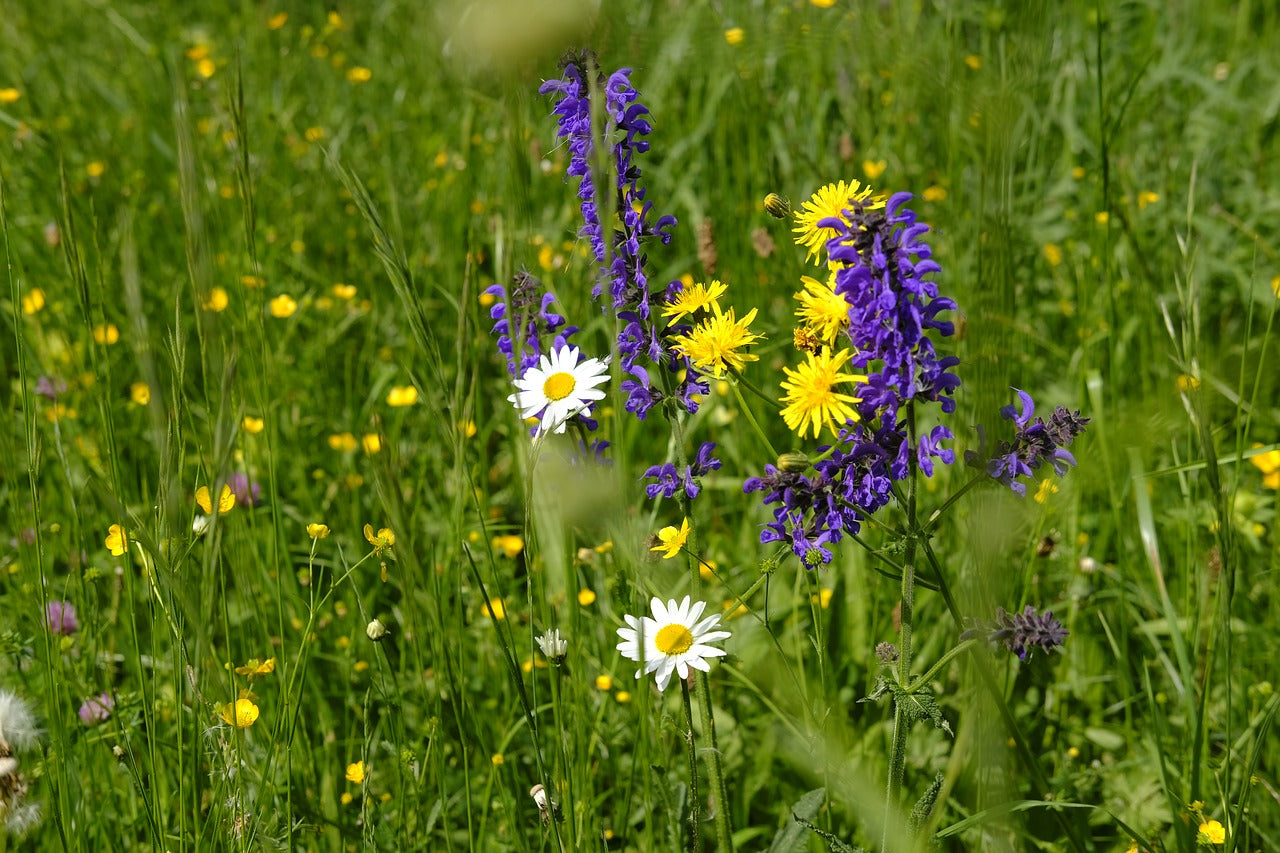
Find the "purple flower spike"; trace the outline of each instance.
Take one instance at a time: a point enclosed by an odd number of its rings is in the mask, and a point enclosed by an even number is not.
[[[1037,647],[1047,654],[1063,646],[1069,633],[1049,610],[1039,615],[1034,607],[1027,605],[1021,613],[1011,614],[998,607],[995,621],[988,623],[979,622],[961,635],[963,640],[983,633],[992,644],[1001,644],[1024,661],[1028,660]]]
[[[1015,388],[1020,401],[1020,406],[1007,405],[1001,409],[1002,417],[1013,421],[1016,428],[1012,441],[1002,441],[987,457],[985,431],[979,426],[979,449],[965,452],[966,464],[986,471],[989,476],[1005,485],[1021,497],[1026,495],[1026,483],[1042,465],[1048,463],[1059,477],[1064,476],[1069,468],[1076,465],[1075,457],[1064,448],[1084,431],[1089,419],[1060,405],[1055,408],[1048,421],[1034,416],[1034,401],[1027,392]]]

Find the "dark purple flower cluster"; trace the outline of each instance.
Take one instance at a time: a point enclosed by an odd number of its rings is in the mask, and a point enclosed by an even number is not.
[[[498,335],[498,347],[507,360],[509,374],[514,378],[521,376],[528,367],[536,365],[544,351],[542,341],[552,338],[550,349],[561,348],[578,328],[573,326],[565,327],[565,318],[549,310],[556,297],[544,290],[541,281],[525,270],[514,276],[510,293],[502,284],[495,284],[483,291],[497,300],[490,310],[490,316],[495,322],[490,333]]]
[[[761,542],[787,541],[808,568],[831,560],[827,546],[860,529],[861,521],[890,501],[894,483],[909,477],[911,454],[926,477],[934,473],[934,459],[951,465],[956,455],[942,444],[954,436],[946,426],[937,426],[917,436],[913,447],[908,425],[899,412],[908,401],[937,402],[945,414],[956,409],[951,395],[961,382],[951,371],[960,361],[954,356],[940,357],[926,332],[949,336],[955,331],[952,323],[938,319],[939,312],[957,309],[954,300],[939,296],[937,283],[923,278],[941,270],[923,236],[928,230],[905,205],[911,194],[899,193],[891,197],[882,211],[855,202],[844,212],[849,221],[835,217],[818,223],[837,232],[827,246],[831,261],[839,263],[835,290],[849,303],[849,334],[856,351],[851,363],[868,371],[866,384],[858,386],[860,422],[843,429],[834,448],[818,448],[822,457],[809,475],[785,473],[766,465],[766,477],[746,480],[743,491],[765,491],[765,504],[775,503],[774,520],[761,531]]]
[[[655,289],[649,285],[643,244],[654,238],[669,244],[676,219],[668,214],[652,219],[653,204],[645,200],[645,188],[640,185],[641,172],[634,157],[649,151],[649,110],[638,101],[638,94],[630,82],[630,69],[621,69],[592,83],[581,59],[567,62],[561,79],[546,81],[538,91],[557,97],[558,136],[567,141],[571,159],[566,174],[580,179],[578,194],[584,225],[581,234],[589,240],[602,279],[593,287],[593,298],[601,300],[607,282],[611,308],[622,325],[618,338],[620,364],[629,377],[621,385],[628,398],[624,407],[641,419],[668,394],[656,386],[641,359],[684,378],[671,393],[691,413],[698,409],[697,395],[707,394],[710,386],[692,369],[688,359],[673,352],[667,339],[685,329],[673,327],[665,330],[652,315],[652,302],[664,300],[679,283]],[[591,171],[595,140],[591,119],[592,90],[603,94],[605,120],[603,139],[615,139],[611,157],[617,216],[620,226],[606,243],[597,182]]]
[[[962,640],[983,634],[992,644],[1001,644],[1025,662],[1038,646],[1045,654],[1062,647],[1069,633],[1053,615],[1051,610],[1038,615],[1034,607],[1027,605],[1021,613],[1011,614],[998,607],[995,621],[988,623],[980,622],[962,634]]]
[[[647,498],[654,499],[660,496],[669,499],[682,489],[690,500],[696,498],[701,489],[697,479],[721,467],[721,461],[713,456],[716,442],[704,442],[700,447],[693,464],[686,466],[682,474],[672,462],[650,467],[645,471],[644,477],[655,481],[645,485]]]
[[[985,469],[990,476],[1007,486],[1018,495],[1025,496],[1027,485],[1018,478],[1029,477],[1047,461],[1059,477],[1064,476],[1068,465],[1076,466],[1075,457],[1064,448],[1084,431],[1089,419],[1081,416],[1079,411],[1072,412],[1063,406],[1056,406],[1047,422],[1039,416],[1033,419],[1035,404],[1029,393],[1015,388],[1020,402],[1020,408],[1010,405],[1001,408],[1001,415],[1015,424],[1016,430],[1012,441],[1001,441],[991,456],[987,457],[985,431],[979,426],[979,449],[965,452],[966,463],[972,467]]]

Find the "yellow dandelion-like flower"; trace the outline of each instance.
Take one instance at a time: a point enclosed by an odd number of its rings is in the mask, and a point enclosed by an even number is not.
[[[130,396],[132,401],[139,406],[144,406],[149,404],[151,397],[151,391],[149,385],[145,382],[138,381],[131,384],[130,389]]]
[[[21,297],[22,312],[27,315],[33,315],[44,309],[46,302],[45,292],[39,288],[33,288]]]
[[[366,765],[362,760],[346,765],[345,776],[346,780],[357,785],[364,783],[368,770]]]
[[[232,703],[228,703],[220,708],[219,713],[224,722],[237,728],[247,728],[253,725],[259,716],[259,707],[251,700],[247,698],[241,698]]]
[[[225,514],[233,509],[236,501],[234,492],[229,485],[224,483],[221,488],[218,503],[218,514]],[[209,514],[213,513],[210,489],[206,486],[200,486],[195,493],[195,501],[204,513]]]
[[[496,596],[488,600],[485,607],[485,614],[490,616],[493,620],[503,620],[506,616],[505,606],[502,600]]]
[[[297,310],[297,301],[287,294],[281,294],[271,299],[268,305],[269,312],[273,317],[282,319],[292,316]]]
[[[284,26],[288,19],[288,14],[285,12],[278,12],[270,17],[267,21],[267,27],[271,30],[277,30]]]
[[[241,282],[245,287],[257,289],[265,286],[265,280],[259,276],[246,274],[241,276]]]
[[[96,325],[93,330],[93,337],[96,343],[103,345],[112,345],[118,342],[120,335],[118,328],[114,324],[108,323]]]
[[[398,386],[392,387],[386,399],[388,405],[394,407],[400,407],[412,405],[416,403],[418,399],[418,389],[414,386]]]
[[[249,659],[245,665],[236,667],[235,670],[236,674],[248,676],[250,679],[262,677],[275,671],[276,659],[273,657],[265,660],[265,661],[254,658]]]
[[[396,539],[394,532],[388,528],[382,528],[375,534],[370,524],[364,524],[363,531],[366,540],[373,546],[375,555],[381,556],[386,551],[395,545]]]
[[[852,356],[848,349],[843,349],[833,354],[829,349],[818,354],[809,353],[806,363],[794,370],[783,368],[787,378],[780,384],[785,393],[781,401],[785,404],[781,414],[788,427],[802,437],[810,426],[816,439],[824,426],[830,426],[834,433],[849,420],[858,420],[859,416],[854,406],[861,399],[835,390],[836,386],[845,383],[866,383],[866,377],[839,372]]]
[[[1048,478],[1042,479],[1036,492],[1033,498],[1037,503],[1044,504],[1051,495],[1059,493],[1060,489],[1054,481]]]
[[[523,551],[525,543],[519,535],[501,535],[493,537],[491,544],[494,550],[503,554],[509,559],[514,559]]]
[[[591,605],[596,601],[597,597],[595,592],[587,588],[582,588],[577,595],[577,600],[580,605],[584,607]]]
[[[346,75],[348,80],[353,83],[361,83],[369,81],[372,77],[372,71],[366,67],[358,66],[354,66],[348,70]]]
[[[11,104],[17,101],[21,98],[21,92],[15,88],[9,87],[4,88],[0,88],[0,105],[6,105]]]
[[[685,545],[691,531],[689,519],[684,518],[679,528],[672,526],[665,527],[659,531],[658,536],[659,544],[651,547],[650,551],[663,553],[663,559],[670,559],[678,555]]]
[[[1161,198],[1157,193],[1150,191],[1143,191],[1138,194],[1137,199],[1138,205],[1140,210],[1151,204],[1158,202]]]
[[[242,420],[242,428],[246,433],[255,434],[261,433],[265,425],[264,419],[246,415]]]
[[[965,57],[964,62],[967,67],[972,70],[979,70],[982,65],[982,59],[979,55],[971,54]]]
[[[757,361],[759,356],[741,351],[763,337],[748,330],[757,313],[755,307],[740,320],[735,317],[734,309],[730,308],[727,313],[716,311],[713,315],[697,325],[688,334],[674,337],[671,344],[677,352],[689,358],[698,370],[718,378],[723,376],[726,368],[739,372],[743,370],[747,361]]]
[[[366,454],[371,455],[378,453],[382,448],[381,440],[379,435],[375,433],[363,435],[361,442],[362,446]]]
[[[742,43],[745,38],[745,31],[739,27],[734,27],[724,31],[724,36],[728,45],[735,46]]]
[[[349,432],[338,434],[329,435],[327,440],[331,449],[341,452],[349,452],[354,450],[358,444],[356,439],[353,434]]]
[[[128,542],[127,535],[121,525],[117,524],[111,524],[108,530],[108,533],[105,539],[105,544],[109,551],[114,556],[121,556],[126,553],[128,546]]]
[[[821,221],[830,218],[844,218],[844,210],[855,202],[864,204],[868,210],[884,208],[885,198],[875,196],[871,187],[862,185],[856,180],[828,184],[821,188],[796,211],[796,225],[793,229],[796,244],[808,249],[808,258],[815,258],[820,264],[827,244],[838,233],[833,229],[818,226]]]
[[[86,173],[92,178],[99,178],[106,172],[106,164],[101,161],[92,161],[86,165]]]
[[[939,202],[945,200],[949,194],[945,187],[938,185],[931,185],[921,192],[923,200],[927,202]]]
[[[207,299],[201,304],[204,310],[216,313],[224,310],[228,307],[229,301],[229,297],[227,291],[221,287],[214,287],[210,289]]]
[[[875,181],[883,174],[887,167],[887,161],[883,159],[873,161],[868,159],[863,161],[863,170],[868,180]]]
[[[327,537],[330,533],[330,529],[326,524],[320,523],[310,523],[305,527],[310,538],[315,539],[321,539]]]
[[[609,691],[613,685],[613,681],[610,675],[607,674],[603,674],[596,677],[595,682],[597,688],[603,691]]]
[[[718,298],[726,292],[728,286],[714,279],[709,285],[700,282],[686,287],[665,304],[662,316],[671,318],[671,322],[678,322],[682,317],[702,311],[714,311],[719,309]]]
[[[331,289],[332,294],[339,299],[350,300],[356,296],[357,292],[356,286],[342,283],[335,283]]]
[[[1042,251],[1046,260],[1051,267],[1057,267],[1062,263],[1063,257],[1063,251],[1056,243],[1047,243],[1042,247]]]
[[[495,767],[502,766],[505,762],[504,756],[500,753],[495,753],[491,755],[491,764]]]
[[[847,331],[849,324],[849,305],[844,296],[835,292],[836,274],[832,273],[827,282],[823,283],[809,276],[801,277],[805,289],[793,295],[802,305],[795,313],[802,324],[826,345],[834,346],[841,333]]]

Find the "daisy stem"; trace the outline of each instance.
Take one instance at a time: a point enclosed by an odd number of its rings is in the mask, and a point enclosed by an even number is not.
[[[733,390],[741,410],[769,452],[773,459],[777,459],[779,455],[755,418],[750,408],[746,404],[745,398],[743,397],[738,381],[729,383]]]
[[[690,777],[690,835],[689,850],[694,851],[700,850],[700,798],[698,792],[697,779],[698,775],[693,718],[688,680],[684,678],[679,678],[681,689],[687,729],[685,737],[688,757]]]
[[[907,536],[902,567],[900,611],[900,640],[897,667],[897,682],[905,687],[910,681],[912,627],[917,539],[918,534],[916,496],[919,469],[915,451],[916,443],[916,429],[913,403],[909,401],[906,406],[909,475],[906,507],[907,521]],[[895,701],[893,735],[889,766],[881,850],[888,851],[890,838],[897,826],[896,818],[904,775],[907,732],[911,721],[904,707]]]

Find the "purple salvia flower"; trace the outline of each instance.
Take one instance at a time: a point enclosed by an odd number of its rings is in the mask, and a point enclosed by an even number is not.
[[[49,601],[46,608],[46,626],[50,633],[63,636],[68,636],[78,631],[79,625],[75,606],[70,602],[61,600]]]
[[[495,321],[490,333],[498,336],[498,349],[506,357],[509,375],[513,377],[521,376],[528,367],[536,365],[544,352],[561,348],[578,329],[573,326],[565,326],[566,321],[564,317],[549,310],[556,298],[549,292],[544,291],[541,281],[526,271],[514,275],[510,292],[501,284],[495,284],[483,291],[497,299],[490,309],[490,317]]]
[[[714,457],[715,442],[704,442],[700,447],[692,464],[686,466],[682,475],[673,463],[666,463],[648,468],[645,472],[644,477],[655,481],[646,485],[645,491],[648,498],[655,499],[660,496],[669,499],[682,489],[690,500],[695,499],[702,489],[697,479],[721,467],[722,462]]]
[[[1046,654],[1062,647],[1069,633],[1049,610],[1039,615],[1033,606],[1027,605],[1021,613],[1011,614],[998,607],[995,620],[990,623],[979,622],[961,635],[964,640],[983,633],[992,644],[1001,644],[1025,662],[1038,646]]]
[[[1005,485],[1020,496],[1025,496],[1026,484],[1022,479],[1031,478],[1036,470],[1047,462],[1059,477],[1064,476],[1069,466],[1076,466],[1075,457],[1064,448],[1084,431],[1089,419],[1062,406],[1056,407],[1047,423],[1041,418],[1034,416],[1035,405],[1031,395],[1024,390],[1013,388],[1019,399],[1019,406],[1009,405],[1001,408],[1001,415],[1014,423],[1016,429],[1012,441],[1001,441],[989,458],[986,454],[986,431],[978,427],[979,445],[978,451],[968,450],[965,455],[966,463],[972,467],[985,469],[988,475]]]

